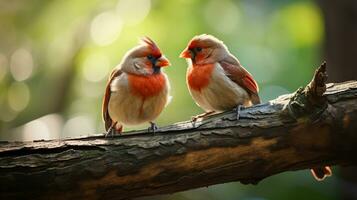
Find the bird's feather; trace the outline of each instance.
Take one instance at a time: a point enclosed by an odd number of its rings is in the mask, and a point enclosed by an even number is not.
[[[162,54],[159,48],[153,40],[148,37],[143,37],[145,38],[141,38],[143,39],[141,40],[143,44],[148,46],[150,49],[152,55],[159,58],[160,56],[161,58]]]
[[[107,82],[104,96],[102,104],[102,116],[105,123],[105,127],[106,131],[111,127],[113,122],[109,114],[108,107],[109,102],[111,94],[111,88],[110,86],[112,82],[114,79],[122,74],[122,71],[119,69],[115,68],[111,73]]]
[[[162,91],[165,87],[166,83],[166,79],[162,72],[158,74],[156,74],[148,76],[142,76],[131,74],[128,75],[128,79],[131,89],[132,94],[135,95],[142,97],[144,99],[157,95],[162,92]]]
[[[187,73],[187,83],[189,87],[195,90],[200,91],[208,85],[210,81],[212,73],[214,69],[214,64],[210,64],[206,65],[203,65],[199,67],[189,67]]]
[[[221,61],[219,63],[225,71],[227,76],[234,82],[245,89],[251,96],[253,105],[254,104],[258,104],[260,103],[260,99],[258,95],[259,89],[257,82],[253,79],[252,75],[245,69],[233,55],[230,55]]]

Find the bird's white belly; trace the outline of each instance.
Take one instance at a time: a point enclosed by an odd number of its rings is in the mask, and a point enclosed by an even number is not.
[[[226,75],[222,67],[218,64],[216,64],[212,73],[210,81],[208,85],[204,88],[199,91],[190,89],[190,91],[197,104],[206,111],[222,111],[229,110],[236,107],[237,105],[250,106],[252,105],[247,91],[234,82],[228,77]]]
[[[144,99],[139,96],[133,94],[129,91],[129,87],[126,80],[118,80],[113,81],[112,86],[112,91],[111,96],[109,102],[109,114],[113,121],[121,124],[128,125],[135,125],[140,124],[146,122],[152,121],[157,118],[167,103],[169,97],[168,94],[168,85],[166,85],[162,92],[155,96]],[[123,79],[127,78],[123,76],[119,78]]]

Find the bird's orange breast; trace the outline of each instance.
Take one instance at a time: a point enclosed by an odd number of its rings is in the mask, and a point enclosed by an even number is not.
[[[159,74],[148,76],[141,76],[130,74],[128,75],[128,79],[130,88],[130,92],[134,95],[139,96],[145,99],[146,98],[151,97],[157,95],[161,92],[162,92],[165,87],[166,83],[166,80],[163,74]]]
[[[204,88],[209,84],[214,67],[214,64],[208,64],[206,65],[192,66],[189,70],[187,76],[187,80],[188,86],[192,89],[199,91],[200,91]]]

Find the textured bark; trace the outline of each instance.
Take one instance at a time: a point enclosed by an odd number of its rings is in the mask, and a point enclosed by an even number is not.
[[[353,165],[357,164],[357,86],[357,81],[325,85],[326,75],[324,64],[317,70],[312,82],[304,89],[300,89],[294,94],[282,96],[269,102],[242,110],[239,121],[235,119],[236,115],[234,111],[217,114],[197,123],[183,122],[162,128],[155,134],[144,131],[131,132],[112,138],[100,136],[58,141],[38,141],[26,143],[0,143],[0,199],[20,198],[33,199],[129,199],[135,197],[171,193],[221,183],[240,181],[245,184],[250,183],[254,184],[267,177],[281,172],[311,168],[326,165]]]

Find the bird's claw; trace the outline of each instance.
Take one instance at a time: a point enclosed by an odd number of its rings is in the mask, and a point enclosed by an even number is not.
[[[238,105],[236,108],[236,120],[239,120],[240,118],[240,113],[242,109],[243,108],[245,108],[241,105]]]
[[[191,122],[195,123],[198,119],[203,118],[212,114],[216,112],[214,111],[210,111],[194,116],[191,117]]]
[[[115,134],[121,135],[122,131],[122,126],[117,130],[116,131],[115,127],[117,123],[114,123],[108,130],[105,134],[105,136],[104,134],[105,138],[110,137],[108,136],[112,136],[112,138],[113,138]]]
[[[200,118],[197,116],[192,116],[191,118],[191,122],[194,123]]]
[[[105,134],[105,138],[106,138],[110,136],[114,137],[115,131],[113,127],[110,127],[106,133]]]
[[[197,121],[199,117],[195,116],[192,116],[191,119],[191,121],[190,121],[193,127],[195,128],[196,124],[196,120]]]
[[[203,118],[212,114],[216,112],[214,111],[210,111],[194,116],[191,117],[191,122],[193,127],[195,127],[196,123],[198,119]]]
[[[151,132],[155,134],[158,129],[159,129],[157,125],[153,122],[150,122],[150,127],[148,128],[148,132]]]

